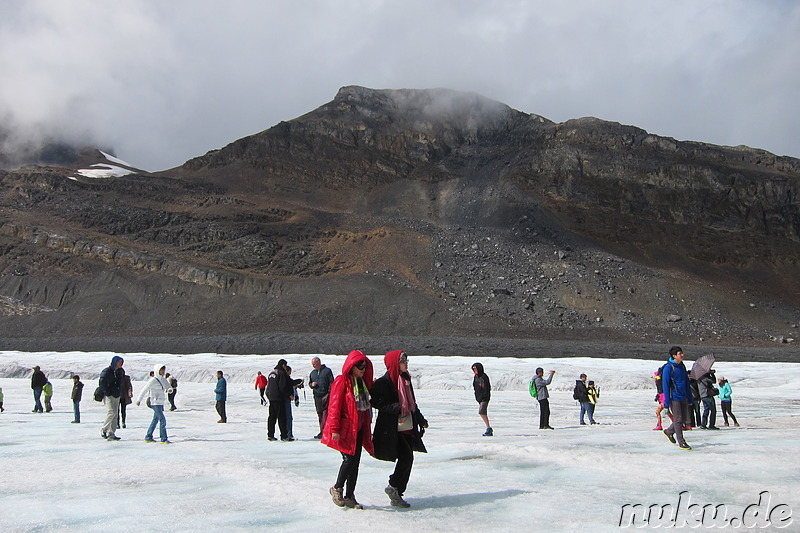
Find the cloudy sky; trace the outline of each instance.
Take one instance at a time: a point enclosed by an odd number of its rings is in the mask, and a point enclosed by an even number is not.
[[[43,135],[89,140],[114,149],[118,157],[147,170],[171,169],[188,159],[307,112],[331,100],[342,85],[361,85],[374,88],[449,88],[477,92],[522,111],[539,114],[558,122],[587,115],[634,125],[660,135],[730,145],[744,144],[800,158],[800,3],[794,1],[682,0],[659,1],[573,0],[569,2],[478,0],[292,0],[223,2],[199,0],[105,2],[98,0],[0,2],[0,125],[12,130],[17,141]]]

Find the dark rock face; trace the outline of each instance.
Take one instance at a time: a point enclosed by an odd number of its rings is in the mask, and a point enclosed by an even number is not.
[[[729,148],[657,137],[637,128],[588,118],[557,124],[472,94],[443,90],[377,90],[345,86],[331,102],[303,116],[238,141],[165,172],[99,180],[77,177],[70,165],[28,167],[0,173],[0,248],[0,334],[6,336],[247,334],[271,331],[446,337],[497,337],[772,345],[770,338],[791,338],[800,308],[800,161],[744,147]]]

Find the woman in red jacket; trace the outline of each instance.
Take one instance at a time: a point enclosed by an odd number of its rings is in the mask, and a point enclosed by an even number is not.
[[[371,410],[369,393],[373,380],[373,369],[371,361],[360,351],[356,350],[350,352],[343,366],[341,375],[336,378],[331,386],[328,409],[328,415],[323,432],[322,443],[341,452],[343,460],[335,484],[329,490],[336,506],[360,509],[363,507],[356,501],[354,494],[357,479],[362,446],[370,455],[374,455],[371,431]]]

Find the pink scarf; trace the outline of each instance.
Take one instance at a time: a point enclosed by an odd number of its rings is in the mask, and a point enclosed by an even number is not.
[[[416,406],[413,394],[411,388],[410,376],[406,373],[404,373],[399,376],[398,383],[398,393],[401,409],[400,417],[406,417],[416,411]]]

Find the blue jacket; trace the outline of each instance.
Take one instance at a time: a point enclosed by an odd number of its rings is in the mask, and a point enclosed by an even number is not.
[[[719,395],[720,401],[732,401],[731,397],[732,391],[730,384],[726,381],[719,389]]]
[[[216,387],[214,391],[216,394],[216,401],[226,401],[227,397],[227,385],[225,377],[219,377]]]
[[[679,365],[671,356],[667,364],[664,368],[662,380],[664,393],[664,407],[669,408],[673,401],[686,401],[693,404],[693,398],[688,377],[688,373],[685,366],[682,362]]]

